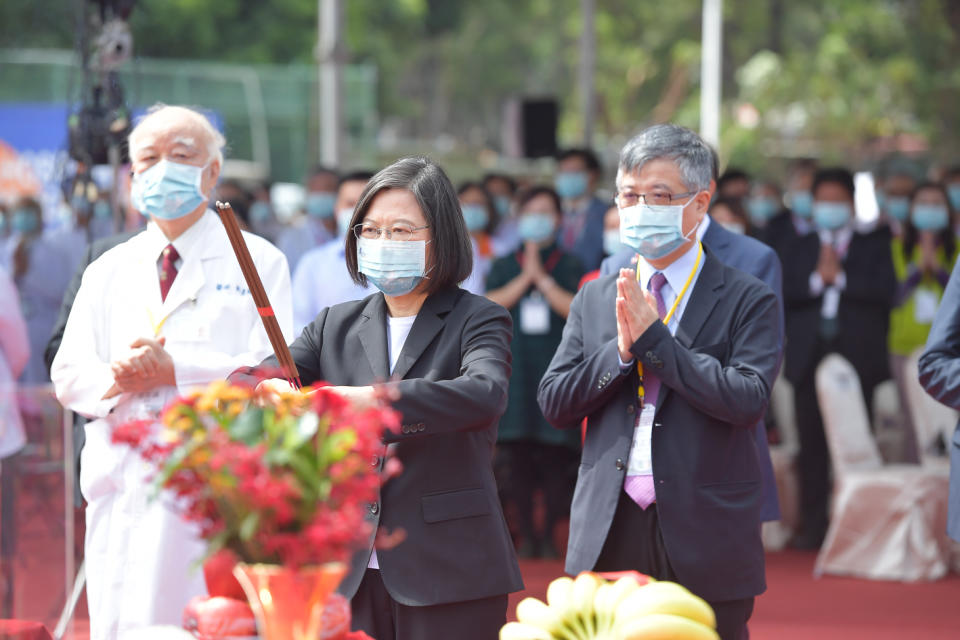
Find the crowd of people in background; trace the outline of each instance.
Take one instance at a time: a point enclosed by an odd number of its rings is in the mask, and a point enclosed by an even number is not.
[[[923,346],[956,258],[960,218],[960,167],[926,177],[911,163],[893,161],[874,172],[878,216],[868,220],[858,210],[853,173],[845,168],[821,168],[812,160],[793,161],[784,175],[753,176],[732,167],[718,176],[709,214],[713,223],[763,242],[775,251],[782,265],[786,344],[783,374],[794,390],[798,435],[802,525],[793,542],[799,548],[818,548],[826,534],[831,483],[829,455],[814,382],[817,365],[829,352],[844,355],[858,371],[867,409],[873,406],[873,391],[888,378],[898,382],[907,443],[912,443],[903,368],[909,355]],[[460,205],[472,242],[474,270],[461,287],[501,304],[513,316],[512,367],[508,408],[500,423],[495,468],[504,506],[521,557],[557,557],[557,526],[568,516],[579,459],[580,433],[550,427],[536,401],[537,387],[559,345],[572,300],[582,283],[597,276],[603,259],[622,250],[619,214],[598,156],[588,149],[569,149],[559,153],[552,185],[498,172],[474,176],[458,185]],[[4,314],[19,307],[21,318],[4,325],[28,328],[29,360],[11,350],[17,343],[0,336],[0,375],[17,377],[21,385],[44,385],[51,381],[42,357],[72,276],[89,262],[88,244],[114,234],[112,204],[103,194],[73,200],[74,222],[67,230],[45,231],[40,203],[28,197],[0,207],[0,285],[12,280],[16,287],[0,286]],[[221,180],[216,198],[230,202],[246,228],[275,244],[286,257],[292,281],[295,330],[297,334],[326,307],[372,294],[346,277],[345,240],[357,201],[373,171],[315,167],[304,180],[304,196],[293,216],[280,222],[269,184]],[[905,447],[902,462],[917,462],[916,447]],[[777,439],[777,425],[769,419],[769,438]]]

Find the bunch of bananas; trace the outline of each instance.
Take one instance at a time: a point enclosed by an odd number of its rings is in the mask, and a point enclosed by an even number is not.
[[[706,602],[677,583],[662,581],[653,581],[641,586],[634,577],[624,576],[610,583],[594,573],[583,572],[575,580],[565,576],[554,580],[547,588],[547,604],[535,598],[526,598],[517,605],[517,621],[506,624],[500,631],[500,640],[719,640],[714,612]]]

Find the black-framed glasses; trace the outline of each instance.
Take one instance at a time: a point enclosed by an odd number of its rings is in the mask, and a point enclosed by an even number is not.
[[[668,192],[656,192],[645,194],[639,194],[627,191],[628,192],[618,192],[614,197],[614,203],[620,208],[626,208],[634,206],[642,200],[646,204],[661,206],[673,204],[675,200],[681,200],[697,194],[698,192],[694,191],[677,194],[672,194]]]
[[[353,230],[354,235],[359,239],[378,240],[384,233],[387,239],[401,241],[411,240],[416,232],[422,230],[429,228],[429,225],[417,227],[404,223],[398,223],[385,227],[379,227],[365,223],[354,225]]]

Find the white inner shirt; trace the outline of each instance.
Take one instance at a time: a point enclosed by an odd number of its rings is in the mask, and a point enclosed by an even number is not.
[[[409,334],[416,319],[416,316],[401,317],[388,317],[388,355],[390,363],[390,371],[393,372],[404,344]],[[371,553],[368,563],[368,569],[379,569],[379,564],[375,548]]]

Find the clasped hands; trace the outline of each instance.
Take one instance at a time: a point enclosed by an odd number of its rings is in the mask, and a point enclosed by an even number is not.
[[[143,392],[162,386],[176,386],[174,363],[170,355],[165,349],[165,337],[151,338],[141,337],[131,343],[128,355],[111,363],[111,369],[114,376],[114,383],[102,399],[109,399],[124,392],[135,393]]]
[[[617,281],[616,315],[617,323],[617,341],[620,359],[625,363],[631,361],[634,357],[630,352],[630,348],[637,339],[652,325],[660,319],[658,314],[656,301],[652,294],[641,287],[636,278],[635,272],[630,269],[621,269]]]

